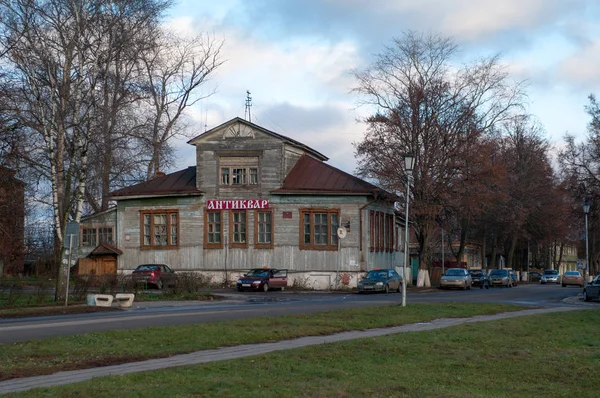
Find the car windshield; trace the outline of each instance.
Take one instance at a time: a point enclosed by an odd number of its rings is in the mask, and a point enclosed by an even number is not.
[[[246,276],[261,277],[265,277],[269,275],[269,271],[268,270],[260,269],[252,269],[254,270],[250,270],[246,275]]]
[[[381,278],[386,278],[387,276],[387,271],[375,270],[371,271],[366,275],[366,278],[374,279]]]
[[[158,265],[141,265],[136,268],[136,271],[153,271],[158,269]]]
[[[445,275],[448,276],[464,276],[464,271],[460,269],[450,269],[446,271]]]
[[[558,275],[558,271],[556,270],[546,270],[545,272],[544,270],[544,275]]]
[[[493,270],[490,272],[490,276],[506,276],[508,273],[508,271],[504,270]]]
[[[484,274],[480,271],[469,271],[470,275],[472,276],[479,277],[480,277]]]
[[[567,276],[578,276],[581,274],[577,271],[569,271],[564,274]]]

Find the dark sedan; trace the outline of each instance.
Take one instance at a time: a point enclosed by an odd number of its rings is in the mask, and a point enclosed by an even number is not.
[[[594,279],[586,284],[583,290],[583,297],[584,301],[600,300],[600,275],[596,275]]]
[[[282,270],[266,268],[258,268],[256,269],[251,269],[237,281],[237,290],[241,292],[245,290],[254,290],[266,292],[272,289],[277,289],[284,290],[287,285],[288,280],[287,277],[287,270]]]
[[[481,270],[470,270],[468,271],[471,276],[472,282],[472,286],[478,286],[482,289],[484,288],[489,289],[491,282],[490,284],[490,279],[486,272]]]
[[[402,277],[394,269],[376,269],[368,272],[366,276],[360,281],[358,283],[357,287],[358,293],[371,292],[378,291],[388,293],[391,289],[400,292],[402,288]]]

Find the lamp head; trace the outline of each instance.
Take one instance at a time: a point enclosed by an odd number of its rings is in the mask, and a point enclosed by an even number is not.
[[[410,174],[413,171],[415,162],[415,158],[413,154],[407,153],[408,154],[404,154],[403,159],[404,157],[405,171]]]
[[[583,208],[584,212],[586,215],[589,214],[590,207],[590,203],[586,200],[583,205]]]

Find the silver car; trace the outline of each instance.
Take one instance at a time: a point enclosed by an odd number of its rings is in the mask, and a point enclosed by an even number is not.
[[[440,280],[440,289],[447,288],[461,288],[465,290],[469,290],[472,285],[472,280],[471,276],[466,269],[458,268],[449,268],[442,276]]]
[[[540,279],[541,284],[550,283],[554,283],[559,284],[561,283],[561,279],[559,274],[557,270],[545,270],[542,275],[541,280]]]
[[[596,277],[590,282],[586,284],[583,290],[583,297],[584,301],[590,301],[594,299],[600,300],[600,275],[596,275]]]

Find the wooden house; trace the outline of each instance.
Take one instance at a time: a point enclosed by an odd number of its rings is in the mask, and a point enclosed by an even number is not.
[[[97,226],[111,224],[113,228],[113,245],[122,252],[117,258],[117,271],[127,273],[144,263],[163,263],[178,271],[191,271],[204,273],[216,282],[234,282],[238,275],[251,268],[269,267],[289,270],[290,284],[309,288],[324,289],[342,285],[354,285],[364,271],[374,268],[401,267],[404,255],[397,250],[401,245],[394,207],[397,196],[327,164],[327,157],[306,145],[239,118],[235,118],[190,140],[189,144],[196,146],[196,165],[167,175],[158,175],[154,179],[112,192],[112,197],[117,204],[111,223],[101,222]],[[337,233],[339,226],[347,227],[347,235],[341,240]]]

